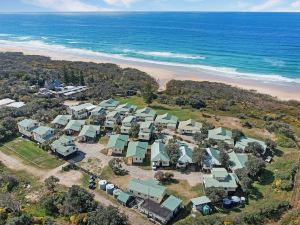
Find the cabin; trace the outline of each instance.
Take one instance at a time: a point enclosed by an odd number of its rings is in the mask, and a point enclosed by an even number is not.
[[[111,135],[108,142],[107,146],[108,150],[109,148],[110,154],[123,154],[124,151],[126,146],[128,145],[128,141],[129,137],[128,135],[123,135],[119,134],[117,135]]]
[[[69,122],[72,119],[72,115],[58,115],[51,123],[55,128],[59,129],[65,127]]]
[[[29,119],[25,119],[17,123],[18,129],[21,134],[29,138],[32,137],[32,131],[38,127],[39,125],[39,123],[35,120]]]
[[[172,211],[165,207],[164,207],[158,203],[151,200],[146,200],[140,205],[139,210],[146,215],[159,223],[156,224],[167,224],[169,220],[170,221],[173,216],[173,215]]]
[[[100,134],[100,126],[96,125],[84,125],[80,132],[78,136],[79,140],[79,141],[84,142],[95,141],[97,136]]]
[[[140,123],[139,140],[142,140],[147,141],[151,140],[152,137],[154,133],[155,129],[154,123],[150,121],[148,121]]]
[[[178,198],[173,195],[170,195],[161,205],[165,208],[169,209],[172,213],[172,216],[175,216],[180,209],[182,204],[182,200]]]
[[[229,166],[230,169],[234,172],[235,170],[245,168],[246,164],[246,163],[248,160],[248,154],[242,153],[236,153],[233,151],[229,153],[228,153],[230,165]]]
[[[122,122],[121,131],[122,134],[129,134],[129,132],[131,128],[134,124],[137,124],[137,118],[134,116],[128,116],[124,118]]]
[[[114,110],[120,113],[120,115],[124,117],[125,116],[127,116],[134,113],[136,111],[137,107],[137,106],[132,105],[128,103],[127,103],[120,105]]]
[[[129,165],[137,163],[143,163],[144,160],[147,152],[148,144],[147,142],[131,142],[133,141],[129,142],[127,150],[126,158],[128,158],[128,163]]]
[[[211,203],[211,200],[206,196],[202,196],[200,197],[199,197],[191,199],[192,205],[193,205],[192,207],[193,211],[198,211],[203,212],[204,207]]]
[[[244,150],[245,150],[245,149],[248,145],[250,143],[256,143],[261,145],[263,149],[263,151],[262,155],[264,155],[267,149],[267,144],[266,146],[265,142],[255,139],[247,137],[243,137],[241,138],[236,142],[234,147],[237,148]]]
[[[208,131],[208,139],[211,139],[219,141],[223,141],[228,144],[232,146],[234,145],[234,141],[232,135],[232,131],[226,129],[221,127],[220,127]]]
[[[59,139],[54,141],[50,146],[52,151],[57,154],[63,157],[67,157],[73,154],[78,150],[74,142],[74,138],[70,136],[62,135]]]
[[[69,135],[75,135],[79,134],[82,128],[85,124],[85,120],[70,120],[69,122],[64,129],[65,133],[67,133]]]
[[[119,113],[120,112],[114,111],[113,112],[109,112],[106,117],[105,125],[103,125],[107,128],[114,128],[115,126],[121,122],[121,117]]]
[[[132,195],[126,192],[121,191],[118,197],[117,198],[118,202],[124,206],[128,206],[129,203],[133,197]]]
[[[106,100],[105,100],[100,103],[99,106],[105,108],[107,110],[111,111],[115,109],[119,103],[119,102],[111,98]]]
[[[220,151],[218,149],[214,148],[206,148],[206,154],[203,160],[203,169],[207,170],[211,170],[213,167],[217,167],[221,166],[220,159]]]
[[[168,113],[167,113],[163,115],[158,115],[155,120],[155,125],[160,125],[171,130],[176,130],[178,122],[178,118],[177,117],[172,115]]]
[[[95,108],[96,108],[96,106],[90,103],[85,103],[75,106],[70,106],[68,109],[68,113],[72,115],[74,119],[85,119],[89,116],[91,111]]]
[[[141,122],[148,121],[154,121],[154,120],[156,116],[156,111],[153,110],[153,109],[146,107],[145,108],[137,110],[135,114],[136,118],[137,116],[138,121],[143,121]]]
[[[155,141],[151,147],[151,161],[153,166],[158,167],[162,166],[164,167],[168,167],[170,163],[170,158],[167,153],[165,149],[165,145],[160,141]]]
[[[55,130],[49,127],[45,126],[39,126],[39,127],[35,129],[32,131],[34,140],[37,142],[41,144],[47,141],[49,141],[53,139],[54,138]]]
[[[237,188],[238,187],[236,182],[235,175],[232,173],[228,173],[226,169],[224,168],[212,168],[211,170],[211,174],[204,174],[203,177],[203,185],[205,190],[208,188],[221,188],[228,193],[233,192],[235,192]]]
[[[128,185],[128,192],[135,196],[144,199],[149,199],[157,203],[160,203],[163,199],[166,194],[166,187],[159,185],[159,182],[153,179],[145,180],[135,179],[135,178],[130,181]]]
[[[176,166],[182,168],[184,168],[188,166],[193,163],[193,157],[192,159],[193,154],[193,151],[186,143],[177,141],[177,143],[175,144],[179,145],[179,151],[180,149],[178,161]]]
[[[103,107],[97,106],[92,110],[91,110],[90,114],[93,118],[94,115],[95,117],[98,116],[106,116],[107,112],[106,114],[106,109]]]
[[[190,119],[186,121],[183,121],[179,122],[178,129],[178,133],[184,135],[192,135],[198,132],[201,132],[202,125],[203,124],[195,121],[196,120]]]

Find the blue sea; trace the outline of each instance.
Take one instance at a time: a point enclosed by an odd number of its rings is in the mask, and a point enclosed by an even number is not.
[[[204,68],[236,74],[251,76],[261,79],[265,79],[300,83],[300,13],[294,13],[153,13],[132,13],[109,12],[105,13],[45,13],[23,14],[0,14],[0,51],[3,43],[13,43],[18,42],[30,45],[39,44],[45,46],[61,46],[66,52],[68,49],[101,53],[115,57],[126,58],[133,60],[156,62],[162,64]]]

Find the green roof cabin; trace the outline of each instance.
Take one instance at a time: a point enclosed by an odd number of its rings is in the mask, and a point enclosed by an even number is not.
[[[44,142],[52,140],[54,138],[55,130],[52,128],[45,126],[39,126],[39,127],[35,129],[32,131],[34,140],[39,143],[44,143]]]
[[[217,167],[221,166],[220,159],[220,151],[218,149],[214,148],[206,148],[206,154],[203,160],[203,169],[207,170],[211,170],[213,167]]]
[[[165,167],[169,166],[170,159],[165,149],[165,145],[160,141],[155,141],[151,147],[151,161],[153,165],[153,166],[158,167],[162,166]]]
[[[128,193],[121,191],[118,197],[117,198],[118,202],[124,206],[128,206],[128,204],[130,201],[132,197],[132,195]]]
[[[66,126],[72,118],[72,115],[59,115],[51,122],[52,126],[53,124],[55,128],[62,128]]]
[[[106,117],[105,124],[104,126],[107,128],[113,128],[118,124],[121,122],[121,118],[120,113],[116,111],[111,111],[113,112],[109,112]]]
[[[196,122],[196,121],[192,119],[188,119],[190,120],[184,121],[179,122],[178,129],[179,134],[186,135],[191,135],[195,133],[200,132],[202,127],[202,123]]]
[[[142,122],[140,123],[139,140],[149,141],[153,135],[155,130],[154,122],[150,121],[145,121],[147,122]]]
[[[179,151],[180,149],[179,155],[180,153],[177,163],[176,167],[182,167],[180,168],[186,167],[191,164],[193,163],[192,154],[193,156],[193,150],[184,142],[177,141],[177,143],[175,144],[179,145]]]
[[[110,110],[111,111],[115,109],[119,103],[119,102],[111,98],[106,100],[105,100],[100,103],[99,106],[100,106],[106,109],[106,110]]]
[[[74,143],[74,138],[70,136],[62,135],[59,139],[54,141],[50,146],[53,152],[57,154],[58,154],[63,157],[67,157],[71,155],[77,151],[78,150],[75,144]]]
[[[198,211],[202,212],[204,206],[210,204],[211,202],[211,200],[206,196],[202,196],[200,197],[199,197],[191,199],[191,201],[193,205],[193,211]]]
[[[265,153],[267,149],[267,144],[266,146],[265,142],[255,139],[247,137],[241,137],[243,138],[239,138],[241,139],[237,141],[234,147],[237,148],[239,148],[243,150],[244,150],[246,146],[247,147],[249,143],[257,143],[261,145],[264,151],[263,154]]]
[[[224,168],[212,168],[211,170],[211,174],[204,174],[203,177],[203,183],[204,189],[211,188],[221,188],[228,193],[231,192],[235,192],[237,188],[237,184],[236,182],[235,175],[232,173],[228,173],[226,169]]]
[[[122,154],[125,149],[126,145],[127,147],[129,137],[128,135],[124,135],[119,134],[115,135],[111,135],[108,142],[107,146],[108,150],[109,148],[110,154]]]
[[[128,103],[124,103],[126,104],[119,105],[115,110],[115,111],[119,112],[121,116],[127,116],[134,113],[136,111],[137,107],[137,106],[132,105]]]
[[[97,136],[100,134],[100,126],[96,125],[84,125],[78,136],[79,137],[79,141],[84,142],[95,141]]]
[[[91,111],[96,108],[96,106],[90,103],[86,103],[82,104],[74,106],[70,106],[68,109],[68,113],[72,115],[74,119],[85,119],[89,116]]]
[[[25,119],[17,123],[18,129],[21,134],[25,136],[31,138],[33,134],[32,135],[32,131],[38,127],[39,125],[39,123],[35,120],[29,119]]]
[[[137,197],[145,199],[149,199],[155,202],[160,203],[166,194],[166,187],[159,185],[159,182],[155,180],[151,179],[147,180],[133,179],[129,182],[128,187],[128,189],[129,193],[130,193]]]
[[[154,121],[154,120],[156,116],[156,111],[155,111],[152,109],[148,107],[145,107],[145,108],[137,110],[135,116],[136,114],[136,116],[139,122],[140,121]]]
[[[161,205],[166,208],[170,210],[170,212],[171,210],[173,215],[174,215],[180,210],[182,202],[182,200],[178,198],[173,195],[170,195]]]
[[[65,133],[69,134],[67,135],[79,134],[82,128],[85,124],[85,120],[70,120],[69,122],[64,129]]]
[[[232,136],[232,131],[226,129],[221,127],[220,127],[208,131],[208,138],[210,139],[222,141],[226,142],[228,144],[233,146],[234,144],[234,142]]]
[[[241,169],[245,167],[245,165],[248,160],[248,154],[242,153],[236,153],[233,151],[227,154],[229,155],[230,168],[233,172],[237,169]]]
[[[105,108],[100,106],[97,106],[90,112],[91,116],[106,116],[107,112],[106,114],[106,110]]]
[[[128,145],[126,157],[128,158],[128,164],[143,163],[144,160],[147,152],[148,144],[147,142],[134,142],[130,141]]]
[[[163,115],[158,115],[155,120],[155,125],[158,125],[159,124],[167,128],[172,130],[176,130],[178,122],[178,118],[177,117],[172,115],[168,113],[167,113]]]
[[[128,116],[124,118],[122,122],[121,131],[122,134],[129,134],[130,128],[131,130],[132,125],[137,124],[137,118],[134,116]]]

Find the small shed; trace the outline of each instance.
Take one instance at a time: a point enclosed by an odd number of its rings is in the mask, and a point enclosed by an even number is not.
[[[200,211],[202,212],[204,206],[209,204],[210,202],[211,204],[211,200],[206,196],[202,196],[200,197],[199,197],[191,199],[191,201],[193,205],[193,210],[196,211]]]
[[[182,200],[172,195],[170,195],[162,204],[162,206],[168,209],[173,212],[173,215],[175,215],[180,209],[182,202]]]
[[[121,191],[118,196],[117,199],[122,205],[127,206],[129,202],[132,197],[131,195],[125,192]]]

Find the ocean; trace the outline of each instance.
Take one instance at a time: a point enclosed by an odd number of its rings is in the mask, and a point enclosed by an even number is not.
[[[203,68],[208,70],[222,72],[233,75],[245,76],[260,80],[271,80],[277,82],[295,82],[300,84],[300,13],[294,13],[174,13],[152,12],[138,13],[108,12],[104,13],[54,13],[0,14],[0,51],[3,43],[23,44],[60,50],[65,52],[69,50],[73,52],[95,54],[101,54],[122,59],[151,62],[161,64]]]

